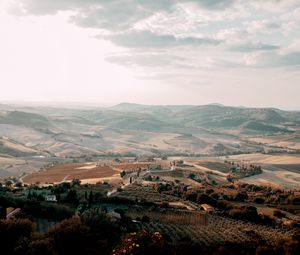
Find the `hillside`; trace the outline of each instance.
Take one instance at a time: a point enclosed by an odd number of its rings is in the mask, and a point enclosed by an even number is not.
[[[220,155],[267,151],[288,151],[297,152],[299,143],[294,139],[299,136],[300,124],[300,113],[268,108],[261,109],[257,108],[231,107],[219,105],[189,106],[150,106],[124,103],[112,107],[104,108],[91,108],[69,109],[46,107],[23,107],[1,106],[0,117],[0,153],[6,157],[28,157],[37,156],[63,158],[70,158],[97,155],[118,154],[125,155],[129,154],[144,155]],[[0,169],[6,169],[7,165],[0,165]]]

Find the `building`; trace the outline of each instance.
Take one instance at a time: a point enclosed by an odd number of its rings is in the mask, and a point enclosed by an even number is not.
[[[45,197],[45,201],[50,202],[57,202],[57,200],[56,195],[46,195]]]
[[[204,212],[210,213],[214,212],[214,207],[210,206],[212,205],[206,204],[201,204],[200,209],[202,211],[206,211]]]
[[[7,207],[9,208],[6,208],[6,219],[9,219],[15,216],[22,211],[21,210],[20,208]]]

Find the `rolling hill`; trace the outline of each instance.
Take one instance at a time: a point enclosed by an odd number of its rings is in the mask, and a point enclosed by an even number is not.
[[[289,112],[271,108],[257,108],[231,107],[214,104],[201,106],[153,106],[123,103],[112,107],[68,109],[47,107],[21,107],[0,105],[0,154],[5,157],[12,157],[21,158],[42,156],[47,158],[71,158],[92,155],[120,154],[124,155],[129,154],[145,155],[152,154],[183,155],[212,155],[245,153],[268,150],[297,150],[298,146],[291,142],[281,145],[276,139],[283,136],[286,142],[299,134],[300,126],[300,112]],[[259,137],[270,137],[270,139],[260,143]]]

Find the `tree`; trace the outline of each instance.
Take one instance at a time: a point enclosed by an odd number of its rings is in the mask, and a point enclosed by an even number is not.
[[[76,190],[72,189],[68,192],[66,199],[66,201],[72,204],[78,204],[78,199]]]
[[[53,245],[58,254],[85,254],[85,250],[89,244],[89,240],[87,236],[89,230],[87,226],[83,224],[79,216],[75,216],[71,218],[66,220],[65,220],[60,223],[56,225],[51,229],[49,231],[47,235],[53,240]]]
[[[92,204],[94,201],[94,195],[92,191],[90,191],[88,199],[89,204]]]
[[[16,182],[15,186],[19,188],[20,188],[24,185],[19,181],[17,182]]]
[[[261,197],[256,197],[254,200],[255,203],[262,204],[265,202],[265,199]]]
[[[19,241],[23,238],[30,238],[30,237],[33,232],[34,227],[32,222],[30,220],[26,219],[10,219],[6,220],[0,220],[0,230],[1,250],[1,254],[12,254],[14,249]]]
[[[30,190],[29,191],[27,197],[27,199],[31,200],[32,198],[32,194]]]
[[[73,187],[76,186],[80,186],[81,182],[79,179],[73,179],[71,183],[72,188]]]
[[[190,179],[195,179],[196,175],[194,173],[190,173],[189,176]]]
[[[8,187],[12,187],[13,183],[11,180],[7,180],[5,183],[5,186]]]
[[[91,243],[98,245],[98,251],[93,254],[103,254],[99,250],[103,251],[115,244],[120,240],[122,233],[119,222],[115,219],[108,216],[104,210],[98,208],[96,209],[91,209],[84,212],[81,216],[82,223],[84,223],[89,229],[89,233],[88,237]]]
[[[43,195],[41,194],[40,193],[37,197],[37,201],[44,201],[45,200]]]
[[[237,201],[241,201],[242,202],[246,200],[247,198],[248,200],[248,196],[246,192],[238,192],[235,197],[234,199]]]
[[[145,229],[137,233],[136,232],[128,234],[123,238],[122,243],[122,244],[118,246],[113,250],[113,254],[116,255],[127,255],[125,254],[144,255],[156,254],[158,255],[162,254],[166,254],[166,252],[164,248],[164,240],[162,236],[159,232],[152,233],[147,229]]]

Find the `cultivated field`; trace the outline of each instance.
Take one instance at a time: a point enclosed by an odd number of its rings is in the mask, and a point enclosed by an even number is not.
[[[222,162],[214,161],[200,161],[197,165],[207,168],[211,170],[214,170],[219,171],[223,173],[229,173],[230,171],[231,166],[228,164]]]
[[[66,181],[70,181],[74,179],[79,179],[86,183],[90,181],[92,183],[105,180],[120,178],[119,171],[109,166],[98,166],[94,163],[87,163],[83,164],[77,163],[79,164],[64,164],[55,166],[47,170],[34,173],[28,175],[23,178],[23,182],[27,184],[44,183],[58,183]]]
[[[244,178],[240,181],[245,182],[250,184],[261,185],[271,186],[275,187],[289,189],[300,189],[300,174],[289,171],[271,170],[263,170],[263,173],[258,175],[251,176],[246,178]]]
[[[125,163],[117,164],[113,165],[113,167],[118,169],[122,171],[124,170],[125,171],[136,171],[140,169],[142,170],[145,169],[149,170],[148,169],[154,164],[149,162],[142,163],[136,162],[138,163]]]
[[[258,164],[262,166],[263,170],[262,174],[249,177],[242,180],[244,182],[252,184],[266,185],[271,186],[275,186],[281,188],[286,188],[288,189],[293,188],[300,189],[300,155],[282,155],[260,154],[246,154],[236,155],[227,157],[226,156],[227,160],[232,160],[237,162],[246,163]]]
[[[137,228],[141,229],[146,227],[152,231],[159,231],[173,243],[177,243],[186,238],[190,239],[194,244],[198,244],[204,247],[208,246],[221,245],[228,242],[231,243],[236,243],[245,244],[254,240],[264,241],[269,244],[275,243],[278,239],[283,238],[281,239],[287,238],[293,235],[296,229],[280,228],[274,228],[270,226],[261,225],[212,215],[207,215],[208,220],[207,225],[189,224],[183,224],[164,222],[161,220],[155,221],[148,223],[137,223]]]
[[[232,160],[244,162],[246,162],[258,164],[268,164],[272,165],[281,164],[300,164],[300,155],[287,155],[289,154],[284,155],[280,155],[264,154],[257,153],[253,154],[242,154],[226,157],[227,159]]]
[[[265,145],[282,147],[287,148],[300,150],[300,135],[296,133],[297,134],[286,134],[271,136],[260,136],[248,138],[249,141],[253,141],[257,143],[260,143]]]
[[[180,199],[177,197],[157,192],[150,185],[149,187],[133,184],[132,185],[126,186],[123,191],[113,194],[112,197],[115,197],[127,199],[134,201],[136,200],[145,201],[156,203],[169,202],[179,201]]]

